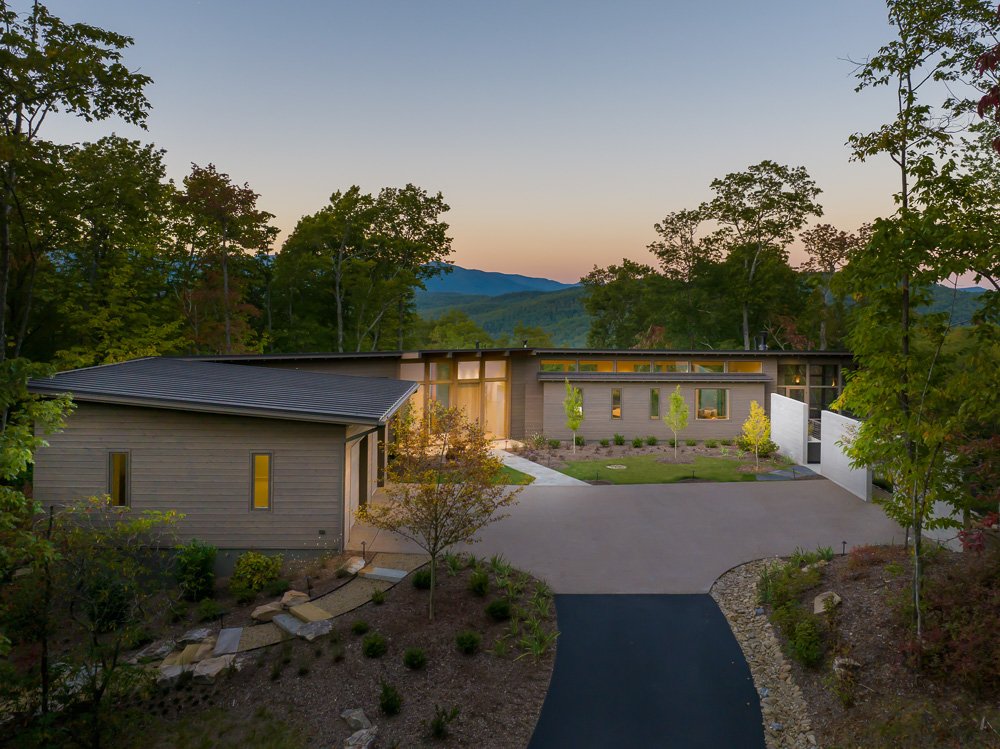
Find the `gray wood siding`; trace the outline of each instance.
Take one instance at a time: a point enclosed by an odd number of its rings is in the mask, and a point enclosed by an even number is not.
[[[649,397],[651,388],[660,388],[660,413],[662,417],[668,407],[668,399],[676,383],[590,383],[578,383],[584,398],[584,418],[578,434],[588,440],[609,439],[618,432],[630,440],[635,437],[657,436],[660,440],[671,438],[672,434],[661,419],[650,419]],[[733,383],[705,384],[706,387],[720,387],[729,391],[729,420],[698,420],[695,411],[695,391],[700,385],[693,383],[681,383],[681,392],[688,404],[689,414],[688,427],[679,434],[679,439],[724,439],[737,437],[749,413],[750,401],[756,400],[765,406],[765,383]],[[544,386],[544,432],[547,437],[569,440],[572,433],[566,428],[563,404],[566,386],[562,383],[546,382]],[[619,386],[622,391],[622,418],[611,419],[611,389]]]
[[[81,403],[68,419],[65,430],[48,438],[49,446],[37,451],[33,493],[42,503],[61,504],[108,492],[108,452],[124,450],[130,451],[131,506],[136,510],[175,510],[186,515],[177,527],[182,541],[195,537],[223,548],[296,549],[339,548],[342,539],[343,507],[344,426]],[[250,456],[253,451],[272,453],[272,510],[250,510]]]
[[[542,415],[543,393],[541,383],[536,379],[539,365],[536,357],[510,357],[511,369],[510,438],[515,439],[525,439],[535,433],[542,433],[544,425]]]

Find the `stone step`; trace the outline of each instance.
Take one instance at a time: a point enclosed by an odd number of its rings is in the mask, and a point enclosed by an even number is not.
[[[359,573],[360,576],[372,580],[378,580],[393,583],[397,583],[407,576],[408,572],[404,570],[371,566],[363,568]]]
[[[304,623],[319,621],[330,618],[330,614],[314,604],[308,602],[290,608],[289,612],[298,619]]]
[[[283,631],[290,635],[294,636],[298,635],[305,622],[288,613],[283,613],[277,615],[271,620],[273,624]]]
[[[224,628],[219,633],[217,642],[213,651],[213,656],[219,656],[236,653],[238,650],[243,628],[241,627],[234,627],[232,628]]]

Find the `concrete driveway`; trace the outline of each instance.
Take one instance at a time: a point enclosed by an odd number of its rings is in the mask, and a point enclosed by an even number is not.
[[[848,546],[903,540],[901,528],[888,520],[880,508],[863,502],[826,479],[797,481],[577,487],[527,487],[507,518],[486,528],[470,551],[482,557],[501,552],[512,564],[548,581],[558,594],[652,593],[705,593],[723,572],[748,560],[790,553],[797,545],[807,549],[829,545],[839,554],[844,540]],[[356,526],[351,535],[351,548],[360,549],[362,540],[373,550],[408,550],[414,547],[384,532]]]

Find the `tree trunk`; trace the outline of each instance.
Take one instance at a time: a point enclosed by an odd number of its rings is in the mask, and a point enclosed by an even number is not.
[[[824,352],[827,349],[826,320],[827,309],[825,305],[824,306],[821,316],[819,332],[819,349]]]
[[[744,350],[748,351],[751,350],[749,331],[749,303],[745,300],[742,304],[742,328],[744,343]]]

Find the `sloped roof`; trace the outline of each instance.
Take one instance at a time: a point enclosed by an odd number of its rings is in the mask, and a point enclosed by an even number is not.
[[[345,424],[382,424],[401,406],[416,387],[415,383],[386,378],[362,377],[169,358],[143,358],[120,363],[60,372],[51,377],[31,380],[28,389],[39,394],[70,393],[75,400],[206,412]]]

